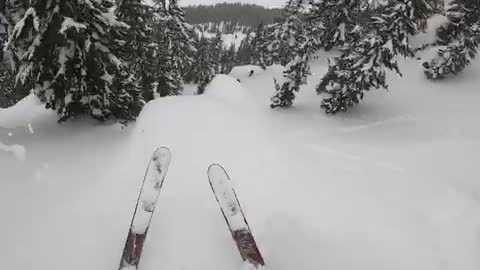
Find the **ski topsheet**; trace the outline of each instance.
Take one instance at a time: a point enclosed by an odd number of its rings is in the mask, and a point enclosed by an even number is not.
[[[124,248],[120,264],[119,269],[124,270],[137,269],[141,255],[144,243],[150,224],[155,207],[169,166],[171,155],[169,149],[165,147],[161,147],[156,150],[152,156],[147,169],[139,195]]]
[[[264,261],[255,241],[235,192],[231,184],[230,178],[223,167],[217,164],[212,164],[208,169],[208,176],[211,187],[227,224],[243,260],[258,268],[264,266]]]

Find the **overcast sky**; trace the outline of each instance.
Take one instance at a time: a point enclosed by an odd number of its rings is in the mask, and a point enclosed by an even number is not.
[[[179,0],[180,5],[184,6],[189,5],[193,5],[204,4],[208,5],[218,3],[228,2],[229,3],[234,3],[238,2],[245,3],[252,3],[265,6],[268,7],[281,7],[288,1],[286,0]]]

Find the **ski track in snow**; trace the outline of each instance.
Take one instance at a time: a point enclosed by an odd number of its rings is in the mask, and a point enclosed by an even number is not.
[[[55,114],[44,110],[31,96],[9,110],[0,110],[0,140],[11,145],[24,145],[28,150],[28,158],[21,162],[13,158],[11,152],[0,152],[0,211],[9,221],[0,223],[0,230],[14,233],[5,234],[0,252],[3,266],[10,269],[116,269],[146,167],[154,149],[164,145],[172,150],[172,160],[155,210],[139,269],[191,270],[196,269],[240,270],[245,267],[232,240],[208,183],[207,168],[211,163],[220,163],[227,168],[250,226],[269,269],[282,270],[409,269],[434,270],[443,269],[480,270],[480,186],[477,175],[480,129],[476,124],[478,112],[480,62],[476,62],[457,78],[439,84],[426,81],[415,61],[402,63],[403,78],[389,75],[390,92],[373,91],[366,94],[365,101],[348,113],[327,117],[319,107],[320,98],[313,91],[316,81],[325,69],[326,61],[322,56],[313,67],[313,75],[298,96],[294,107],[288,110],[270,110],[267,102],[273,91],[273,78],[282,72],[278,65],[264,71],[251,66],[235,68],[231,76],[218,75],[204,96],[168,97],[149,102],[135,125],[124,128],[116,124],[100,124],[84,119],[57,125]]]

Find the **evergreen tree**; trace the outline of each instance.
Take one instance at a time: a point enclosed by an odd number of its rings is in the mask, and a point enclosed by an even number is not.
[[[12,106],[17,100],[17,99],[16,95],[15,97],[14,76],[10,69],[0,61],[0,108]]]
[[[276,80],[275,83],[275,87],[276,91],[274,95],[271,99],[271,108],[280,107],[289,107],[292,105],[295,98],[295,93],[300,90],[300,86],[306,83],[307,76],[310,74],[310,70],[309,61],[313,52],[313,40],[305,36],[297,40],[298,45],[294,52],[296,56],[289,64],[286,71],[284,71],[284,76],[286,80],[281,86]]]
[[[210,52],[210,58],[215,67],[215,74],[217,74],[221,73],[221,60],[223,48],[223,44],[222,35],[219,31],[215,38],[211,40],[209,54]]]
[[[288,40],[288,45],[290,53],[289,57],[293,59],[288,63],[287,70],[283,72],[285,80],[281,86],[275,79],[275,93],[271,100],[271,108],[280,107],[289,107],[292,105],[295,98],[295,93],[300,90],[300,86],[306,82],[307,77],[310,73],[309,59],[316,49],[314,38],[305,31],[305,25],[299,17],[299,15],[305,3],[303,0],[291,0],[286,7],[286,13],[289,15],[282,26],[285,40]],[[284,58],[284,61],[288,58]]]
[[[112,116],[122,120],[134,120],[143,105],[140,93],[132,84],[127,75],[121,71],[121,61],[111,51],[112,44],[109,34],[119,28],[126,27],[107,12],[110,7],[110,1],[53,0],[49,1],[39,0],[30,0],[30,6],[25,12],[24,16],[17,23],[12,33],[8,47],[18,63],[16,70],[19,83],[32,85],[34,92],[47,107],[57,111],[61,121],[82,114],[87,114],[98,120],[105,120]],[[12,15],[20,7],[13,6]]]
[[[156,71],[155,75],[157,87],[156,91],[160,97],[176,95],[181,95],[183,91],[183,78],[188,69],[192,64],[193,60],[192,56],[196,50],[194,46],[193,34],[190,25],[185,21],[184,14],[178,5],[178,2],[174,0],[170,1],[168,5],[164,0],[158,2],[155,19],[154,28],[154,38],[156,46],[156,51],[154,56],[155,60],[154,66]]]
[[[172,50],[173,44],[172,40],[173,34],[169,24],[170,16],[169,16],[167,7],[164,2],[163,4],[158,6],[154,18],[153,31],[153,36],[155,48],[153,57],[154,61],[153,67],[154,71],[154,78],[156,86],[155,92],[156,96],[152,93],[150,98],[170,96],[171,95],[177,95],[181,94],[182,88],[179,76],[175,76],[179,73],[172,68],[174,64]]]
[[[296,44],[296,40],[298,36],[303,34],[303,22],[300,17],[302,10],[306,4],[306,0],[289,0],[284,9],[283,22],[271,25],[267,29],[268,35],[266,36],[267,44],[265,45],[266,53],[264,62],[268,65],[278,63],[282,65],[286,65],[295,58],[293,51]]]
[[[128,29],[112,33],[115,47],[114,51],[117,56],[125,61],[123,68],[125,72],[132,75],[132,79],[137,87],[144,93],[144,97],[147,101],[151,99],[151,92],[153,88],[154,78],[153,62],[154,46],[152,46],[152,34],[151,21],[147,20],[153,16],[153,10],[150,6],[143,4],[141,0],[116,0],[115,16],[121,21],[129,25]]]
[[[236,62],[239,65],[247,65],[252,63],[253,62],[253,58],[252,57],[254,53],[254,49],[252,45],[253,33],[250,32],[246,34],[246,36],[241,42],[237,53]]]
[[[415,10],[416,3],[412,0],[398,0],[393,2],[385,9],[385,13],[373,17],[371,24],[372,30],[368,35],[356,42],[348,49],[330,63],[328,71],[316,89],[319,94],[327,94],[320,106],[325,109],[327,113],[336,113],[340,111],[346,111],[348,107],[358,103],[364,97],[364,92],[374,88],[387,88],[386,77],[386,69],[394,70],[401,75],[397,60],[397,55],[408,56],[413,56],[414,52],[409,43],[409,36],[416,34],[416,16],[422,16],[421,12]],[[423,0],[415,0],[423,4]]]
[[[198,86],[196,94],[203,94],[208,83],[212,80],[218,69],[219,63],[215,63],[214,57],[215,53],[211,52],[215,49],[214,40],[201,35],[195,43],[197,50],[195,62],[192,65],[187,71],[185,78],[185,82],[190,83],[197,84]]]
[[[198,50],[198,57],[195,65],[194,66],[192,80],[194,83],[198,84],[197,94],[204,94],[206,86],[210,83],[216,73],[217,65],[212,58],[213,53],[212,52],[215,46],[213,46],[212,41],[209,41],[206,37],[202,37],[199,41],[197,46]]]
[[[6,3],[2,1],[0,4],[0,63],[4,62],[3,61],[3,55],[4,45],[7,39],[8,26],[8,22],[6,16]]]
[[[170,0],[169,9],[170,17],[169,21],[173,32],[173,42],[174,46],[172,52],[174,59],[174,67],[178,69],[181,78],[185,75],[185,70],[192,65],[194,61],[193,57],[196,53],[195,43],[193,30],[191,25],[186,22],[184,11],[179,7],[178,0]]]
[[[306,16],[310,26],[311,36],[317,39],[318,45],[328,51],[337,47],[349,47],[349,45],[359,38],[362,31],[361,20],[366,17],[363,16],[362,1],[356,0],[316,0],[311,2],[311,8]]]
[[[446,15],[449,19],[449,23],[438,30],[438,44],[442,46],[438,49],[436,57],[429,61],[423,63],[425,76],[430,79],[438,79],[443,78],[449,74],[456,74],[464,70],[478,54],[478,49],[480,37],[480,1],[476,0],[453,0],[447,8]]]
[[[253,39],[251,41],[252,52],[251,61],[252,64],[260,66],[262,69],[266,69],[265,58],[265,56],[268,52],[265,45],[266,45],[266,41],[265,30],[264,23],[260,24],[256,31],[255,31]]]
[[[30,5],[30,0],[3,0],[0,8],[2,9],[1,13],[2,13],[0,21],[3,26],[5,32],[3,40],[7,42],[9,34],[12,32],[14,26],[22,19],[26,11]],[[12,54],[10,59],[14,65],[18,63],[18,59],[16,59],[15,54]]]
[[[232,69],[233,69],[235,62],[236,54],[235,50],[235,46],[233,43],[228,50],[222,50],[221,64],[221,73],[224,74],[229,74]]]

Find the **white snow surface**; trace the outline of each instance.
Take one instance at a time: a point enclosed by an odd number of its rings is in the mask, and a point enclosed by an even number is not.
[[[229,75],[241,81],[242,80],[265,73],[265,72],[261,67],[253,65],[246,65],[244,66],[240,66],[234,67],[231,71]]]
[[[0,250],[2,264],[5,269],[117,269],[146,166],[154,149],[165,144],[172,150],[172,160],[154,215],[140,265],[143,270],[191,270],[195,269],[236,270],[244,267],[208,184],[206,170],[211,163],[220,163],[228,169],[252,231],[264,256],[268,270],[344,270],[349,269],[388,270],[480,270],[480,184],[478,174],[478,155],[480,147],[479,105],[480,65],[478,60],[458,76],[439,82],[427,82],[417,61],[409,60],[400,64],[405,77],[389,74],[390,91],[374,91],[366,94],[364,103],[345,113],[327,117],[319,106],[321,98],[314,93],[315,85],[328,66],[325,55],[321,55],[313,65],[310,83],[302,88],[294,107],[287,110],[269,108],[269,98],[273,92],[273,77],[282,76],[280,67],[269,68],[261,74],[237,81],[228,75],[216,76],[205,95],[160,98],[147,104],[136,124],[123,128],[118,124],[100,124],[84,118],[58,125],[56,114],[40,107],[32,95],[12,108],[0,110],[0,140],[6,145],[22,145],[29,151],[25,161],[20,161],[0,150],[0,231],[5,232]],[[35,128],[35,134],[29,133],[28,122]]]
[[[24,161],[26,158],[26,150],[24,146],[16,144],[14,145],[7,145],[3,144],[0,140],[0,150],[5,152],[9,152],[13,154],[13,155],[17,160]]]

